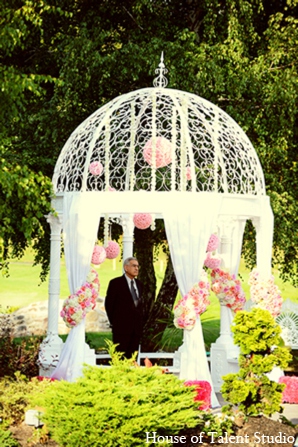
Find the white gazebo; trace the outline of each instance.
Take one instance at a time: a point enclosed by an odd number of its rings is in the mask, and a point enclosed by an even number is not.
[[[273,228],[273,217],[268,196],[266,196],[264,179],[259,159],[248,137],[235,121],[217,106],[198,96],[187,92],[166,88],[165,68],[162,57],[153,88],[145,88],[119,96],[95,112],[74,130],[60,153],[54,172],[53,181],[55,196],[52,201],[55,212],[47,217],[51,228],[51,247],[48,334],[41,347],[40,361],[43,366],[41,374],[47,375],[46,367],[61,357],[55,373],[68,381],[80,375],[82,363],[95,363],[93,352],[86,346],[84,336],[85,327],[83,322],[71,331],[61,353],[62,343],[58,333],[58,317],[61,233],[63,237],[70,292],[74,293],[85,280],[90,268],[91,258],[100,219],[118,219],[123,228],[124,258],[133,254],[133,213],[151,213],[155,219],[164,219],[167,237],[174,268],[181,294],[185,295],[198,280],[204,263],[209,236],[216,231],[220,239],[219,252],[223,260],[223,268],[237,275],[245,224],[248,219],[252,220],[257,233],[257,268],[262,276],[269,277],[271,270],[271,259]],[[200,320],[198,319],[194,329],[185,333],[183,345],[180,349],[180,377],[184,379],[211,380],[205,352]],[[235,351],[230,331],[231,316],[229,308],[221,306],[221,334],[211,350],[211,365],[213,389],[218,392],[222,374],[233,370],[228,361]],[[93,164],[101,168],[94,174],[89,165]]]

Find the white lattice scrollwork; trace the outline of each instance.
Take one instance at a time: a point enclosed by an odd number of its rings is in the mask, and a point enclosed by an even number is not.
[[[282,330],[281,334],[284,341],[286,345],[291,347],[293,349],[298,349],[298,305],[292,302],[291,300],[287,299],[283,304],[282,309],[280,315],[276,317],[276,321],[280,326]]]
[[[265,186],[262,170],[256,153],[247,136],[234,120],[221,109],[201,97],[182,91],[164,88],[166,84],[161,80],[166,72],[162,60],[154,88],[146,88],[125,94],[118,97],[96,111],[81,124],[72,134],[62,150],[57,162],[53,178],[54,189],[56,194],[72,191],[139,191],[182,191],[230,193],[234,194],[265,195]],[[90,169],[91,162],[95,169]]]

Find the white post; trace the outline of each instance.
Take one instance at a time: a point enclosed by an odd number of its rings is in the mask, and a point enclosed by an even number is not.
[[[40,347],[39,354],[40,375],[49,377],[59,358],[63,343],[61,338],[58,335],[59,300],[60,296],[60,264],[61,242],[61,237],[62,223],[60,217],[49,214],[47,218],[51,228],[50,266],[49,288],[48,315],[48,323],[47,336],[43,341]]]
[[[128,214],[122,216],[121,222],[123,230],[123,260],[124,260],[129,257],[133,257],[133,247],[134,227],[133,218],[132,214]]]
[[[211,345],[210,355],[211,365],[211,373],[212,381],[215,391],[219,393],[222,383],[222,376],[230,372],[236,372],[238,369],[238,347],[234,344],[230,327],[232,322],[231,310],[226,305],[220,305],[220,335],[216,342]],[[232,240],[234,229],[234,222],[231,217],[221,218],[220,227],[220,253],[222,260],[222,267],[230,272],[232,265]]]

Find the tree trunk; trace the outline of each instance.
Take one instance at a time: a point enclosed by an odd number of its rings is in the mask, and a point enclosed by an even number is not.
[[[178,291],[178,287],[172,263],[170,256],[169,256],[166,270],[162,285],[156,300],[151,302],[151,307],[148,314],[144,329],[142,343],[142,351],[153,351],[158,349],[160,343],[164,332],[172,315],[172,310]]]
[[[153,233],[151,229],[144,230],[140,230],[135,228],[134,234],[135,240],[134,249],[135,253],[135,257],[138,259],[140,267],[138,278],[144,285],[143,297],[144,309],[144,321],[146,322],[149,317],[151,306],[155,299],[156,289],[156,280],[154,268],[154,255],[153,251],[154,247]]]

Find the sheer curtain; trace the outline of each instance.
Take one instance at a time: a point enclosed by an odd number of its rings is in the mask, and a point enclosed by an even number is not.
[[[188,193],[189,199],[184,196],[185,200],[175,203],[175,207],[170,203],[166,204],[163,214],[169,247],[174,269],[181,295],[184,296],[200,278],[200,275],[206,255],[207,244],[220,210],[222,200],[219,195],[204,194],[196,195]],[[181,363],[180,378],[188,380],[205,380],[209,382],[213,389],[212,382],[206,355],[200,317],[198,318],[194,328],[191,330],[184,330],[184,350],[181,357]],[[212,390],[212,406],[214,407],[219,405],[214,391]]]
[[[100,216],[100,212],[93,202],[93,193],[67,193],[64,195],[63,210],[63,229],[65,258],[69,285],[70,293],[73,294],[85,282],[90,269],[92,254],[97,235]],[[84,361],[86,345],[85,342],[85,319],[80,324],[71,330],[63,347],[58,364],[51,376],[53,378],[73,381],[82,374],[82,366]]]

